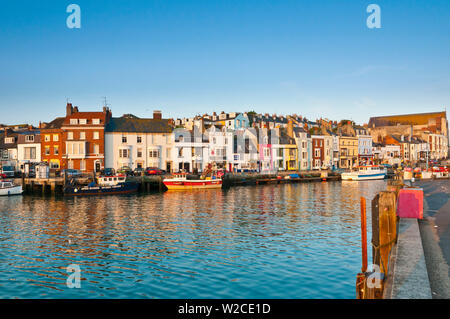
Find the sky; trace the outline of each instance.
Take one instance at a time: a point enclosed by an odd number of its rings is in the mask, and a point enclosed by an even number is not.
[[[67,100],[84,112],[101,110],[105,95],[115,117],[129,112],[140,117],[151,117],[153,110],[161,110],[165,118],[189,117],[198,114],[226,111],[290,114],[295,113],[309,118],[351,119],[360,124],[367,123],[370,116],[439,111],[446,109],[450,102],[450,0],[393,0],[389,1],[331,0],[247,0],[204,0],[200,1],[152,0],[112,1],[58,0],[22,1],[0,0],[0,124],[30,123],[35,125],[64,115]],[[81,29],[68,29],[66,7],[73,2],[81,7]],[[366,7],[372,3],[378,4],[381,9],[381,29],[368,29]]]

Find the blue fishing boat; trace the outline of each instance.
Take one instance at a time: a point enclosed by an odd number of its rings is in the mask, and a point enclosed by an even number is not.
[[[64,194],[68,196],[110,195],[129,194],[137,192],[139,187],[138,183],[126,181],[126,176],[101,176],[97,178],[98,182],[97,183],[93,182],[87,185],[77,185],[76,182],[72,181],[64,187]]]

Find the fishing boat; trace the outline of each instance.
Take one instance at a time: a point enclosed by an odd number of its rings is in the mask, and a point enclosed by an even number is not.
[[[23,190],[21,185],[16,185],[11,181],[4,180],[0,180],[0,196],[4,196],[19,195],[23,193]]]
[[[174,174],[174,178],[168,178],[163,180],[164,185],[170,190],[183,190],[204,189],[218,189],[222,187],[222,179],[216,176],[200,178],[197,179],[189,178],[186,173],[180,173],[178,174]]]
[[[75,181],[72,180],[64,189],[64,194],[68,196],[77,196],[100,195],[107,195],[128,194],[137,192],[138,188],[138,184],[133,182],[126,181],[126,176],[117,175],[119,176],[101,176],[97,178],[97,183],[93,182],[87,185],[77,185]]]
[[[344,180],[352,180],[356,181],[369,180],[378,180],[383,179],[386,177],[387,173],[387,169],[383,167],[377,166],[358,166],[355,171],[342,173],[341,177],[343,181]]]

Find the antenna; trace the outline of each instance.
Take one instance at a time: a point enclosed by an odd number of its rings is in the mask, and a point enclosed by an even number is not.
[[[107,97],[106,96],[102,97],[103,99],[103,105],[104,107],[108,107],[109,105],[107,99]]]

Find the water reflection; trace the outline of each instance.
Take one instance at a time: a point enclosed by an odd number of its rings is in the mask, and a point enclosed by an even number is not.
[[[0,297],[7,298],[287,298],[354,298],[354,278],[360,267],[359,204],[360,195],[372,200],[376,192],[385,189],[385,181],[372,182],[342,182],[238,187],[227,190],[213,190],[129,196],[86,198],[57,198],[23,197],[0,198]],[[82,271],[82,289],[66,288],[66,267],[71,264],[79,264]]]

